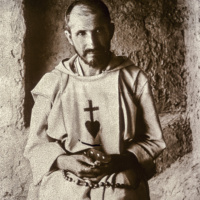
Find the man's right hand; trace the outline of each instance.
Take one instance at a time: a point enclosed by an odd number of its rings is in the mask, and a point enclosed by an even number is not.
[[[97,167],[95,167],[95,163],[92,160],[92,159],[83,154],[77,155],[60,155],[57,159],[57,168],[69,171],[73,173],[77,176],[81,178],[94,178],[98,176],[101,172],[101,170]]]

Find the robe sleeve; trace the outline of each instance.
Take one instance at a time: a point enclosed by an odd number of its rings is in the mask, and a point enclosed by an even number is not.
[[[161,127],[154,103],[153,97],[149,83],[146,76],[143,72],[140,72],[138,76],[137,85],[137,90],[136,92],[138,100],[138,106],[136,124],[136,135],[134,141],[129,145],[127,150],[132,153],[136,156],[138,161],[143,168],[147,174],[147,178],[149,178],[155,173],[151,171],[155,164],[154,163],[155,158],[161,153],[166,146],[164,141]]]
[[[34,106],[32,110],[32,115],[31,120],[30,131],[28,141],[25,150],[24,156],[29,159],[32,170],[33,176],[33,181],[34,185],[37,185],[42,179],[44,175],[50,173],[53,164],[59,155],[65,154],[65,152],[59,144],[58,142],[52,140],[46,133],[47,127],[48,127],[47,120],[51,107],[51,100],[43,96],[38,96],[36,97]]]

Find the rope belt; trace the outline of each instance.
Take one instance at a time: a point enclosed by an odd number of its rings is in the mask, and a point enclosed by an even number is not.
[[[138,186],[138,183],[137,186],[134,186],[125,184],[115,183],[115,184],[108,182],[104,182],[94,183],[87,181],[81,180],[77,178],[77,180],[73,179],[73,178],[68,176],[67,173],[67,171],[63,170],[62,169],[62,173],[65,180],[75,184],[77,185],[93,188],[93,189],[101,187],[112,187],[112,188],[133,189],[135,190]]]

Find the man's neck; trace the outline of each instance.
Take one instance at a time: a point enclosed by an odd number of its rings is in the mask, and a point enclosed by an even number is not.
[[[109,62],[109,61],[103,65],[101,65],[93,67],[87,64],[79,57],[79,63],[82,69],[84,76],[92,76],[97,75],[102,73],[102,72],[107,66]]]

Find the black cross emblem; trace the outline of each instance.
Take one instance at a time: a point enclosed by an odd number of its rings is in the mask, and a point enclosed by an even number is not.
[[[93,113],[93,111],[99,110],[99,107],[92,107],[93,105],[92,104],[92,100],[88,100],[89,104],[89,108],[84,108],[84,111],[88,112],[86,111],[90,112],[90,118],[91,122],[94,122]]]
[[[94,121],[93,112],[94,111],[100,110],[99,109],[99,107],[93,107],[92,102],[92,100],[88,100],[89,104],[89,108],[84,108],[85,113],[86,112],[90,112],[90,120],[92,121],[87,121],[86,120],[85,125],[89,133],[95,138],[99,131],[100,127],[100,123],[98,121]]]

